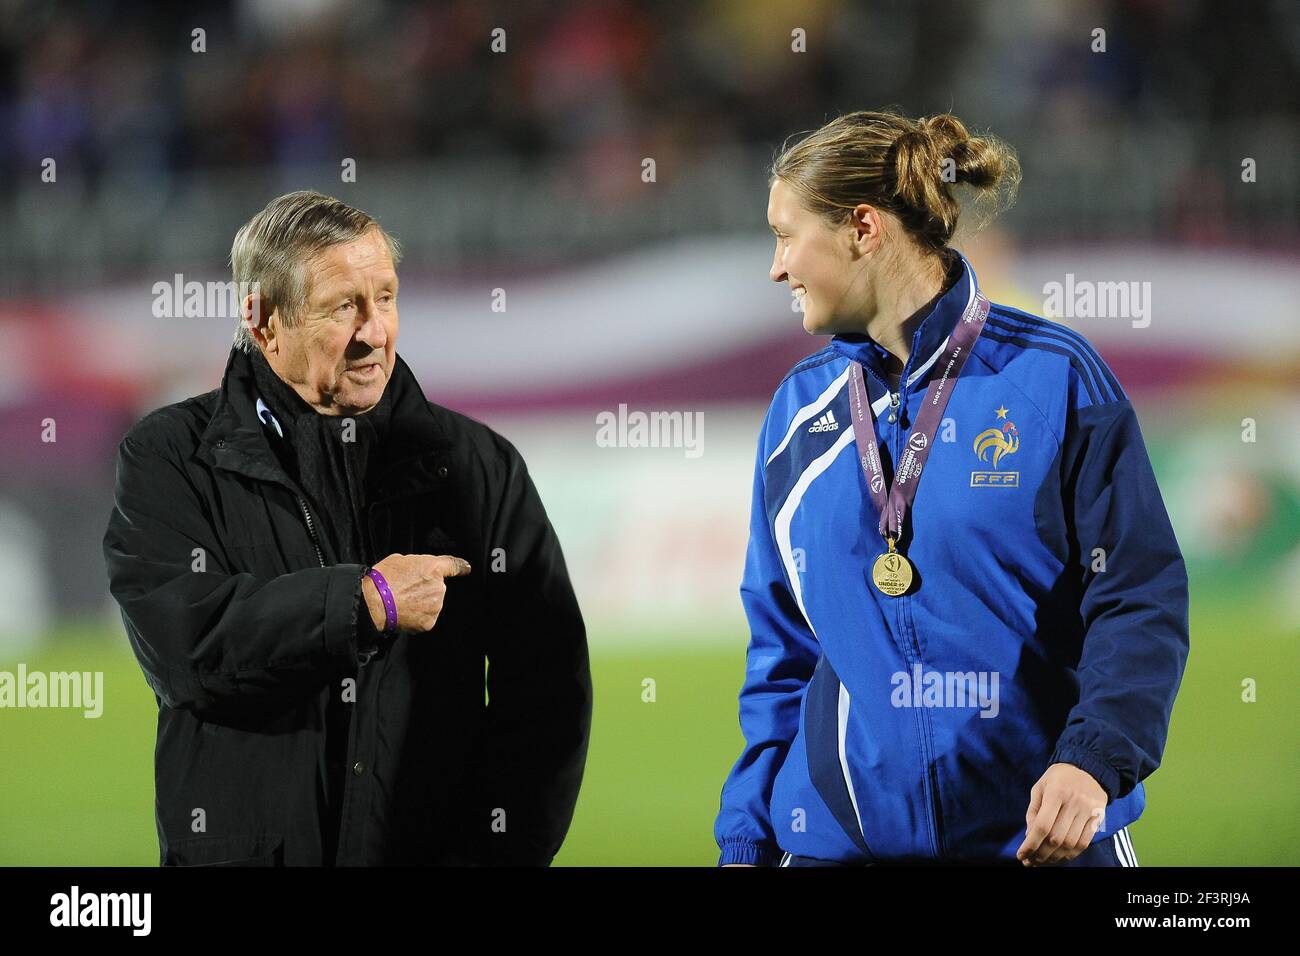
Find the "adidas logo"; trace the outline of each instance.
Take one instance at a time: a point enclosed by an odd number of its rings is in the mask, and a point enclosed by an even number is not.
[[[840,426],[834,415],[833,411],[829,411],[819,419],[813,425],[808,428],[808,433],[827,432],[838,430]]]

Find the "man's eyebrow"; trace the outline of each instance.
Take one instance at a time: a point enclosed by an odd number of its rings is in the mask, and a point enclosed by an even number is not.
[[[319,297],[322,302],[351,301],[361,294],[362,285],[351,280],[336,286],[313,290],[311,298]],[[396,289],[400,283],[396,272],[388,276],[376,281],[375,286],[379,288],[389,288]]]

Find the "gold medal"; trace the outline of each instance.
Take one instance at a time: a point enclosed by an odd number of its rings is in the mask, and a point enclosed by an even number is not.
[[[891,597],[903,594],[911,587],[913,579],[913,568],[908,559],[895,550],[894,539],[888,539],[889,552],[879,555],[873,566],[872,573],[873,582],[881,592]]]

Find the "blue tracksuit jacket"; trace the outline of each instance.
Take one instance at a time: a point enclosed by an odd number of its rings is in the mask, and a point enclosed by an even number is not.
[[[885,549],[857,457],[847,383],[851,361],[863,363],[888,478],[924,396],[932,366],[977,286],[969,261],[961,257],[962,275],[919,326],[896,394],[886,384],[883,348],[862,335],[842,335],[794,367],[776,390],[761,430],[755,471],[751,528],[741,594],[751,631],[739,713],[746,745],[724,784],[715,830],[721,863],[774,864],[783,852],[844,862],[1012,859],[1025,835],[1030,789],[1052,762],[1072,763],[1094,776],[1110,797],[1099,840],[1137,819],[1146,803],[1142,781],[1158,766],[1189,646],[1186,572],[1130,402],[1104,361],[1081,335],[1059,324],[996,304],[955,387],[918,489],[900,547],[916,568],[920,583],[904,596],[888,598],[870,583],[871,562]]]

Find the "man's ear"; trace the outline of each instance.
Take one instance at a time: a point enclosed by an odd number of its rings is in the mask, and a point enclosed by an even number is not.
[[[249,292],[241,305],[241,316],[256,343],[265,351],[273,352],[278,350],[277,333],[278,328],[277,311],[274,307],[268,315],[265,310],[267,302],[259,292]]]

